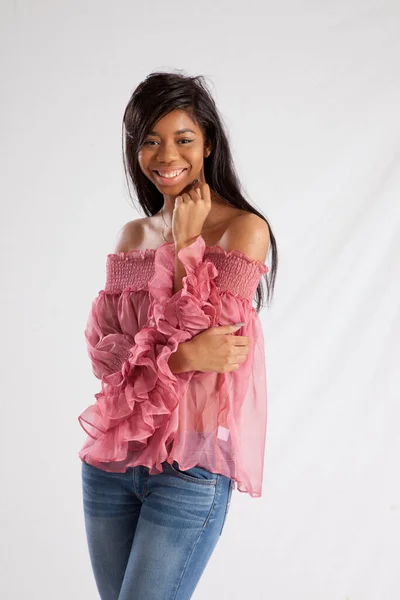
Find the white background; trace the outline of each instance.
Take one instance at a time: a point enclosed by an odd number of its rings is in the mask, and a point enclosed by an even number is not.
[[[263,496],[258,500],[235,491],[224,533],[194,595],[194,599],[311,600],[392,600],[400,596],[399,377],[400,302],[399,263],[400,119],[400,5],[393,0],[214,2],[180,3],[119,1],[1,0],[1,254],[2,264],[1,503],[1,597],[5,600],[98,599],[87,550],[82,509],[79,450],[86,436],[76,419],[99,389],[87,357],[83,334],[90,303],[104,284],[106,254],[113,251],[116,235],[124,223],[143,214],[131,207],[123,174],[121,148],[121,119],[132,90],[150,71],[182,69],[189,75],[205,74],[228,129],[237,170],[250,200],[268,217],[279,248],[279,265],[274,302],[261,312],[267,354],[268,419]]]

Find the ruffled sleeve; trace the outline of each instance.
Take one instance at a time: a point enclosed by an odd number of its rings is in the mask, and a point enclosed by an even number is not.
[[[102,291],[100,291],[97,297],[93,300],[84,333],[85,337],[87,350],[92,366],[92,371],[95,376],[100,379],[104,376],[114,373],[120,370],[124,361],[131,355],[131,349],[134,344],[134,336],[138,329],[136,315],[133,310],[129,320],[132,330],[131,334],[122,333],[118,318],[118,308],[120,301],[120,295],[114,294],[107,294]]]
[[[186,274],[182,280],[183,288],[174,294],[174,282],[175,249],[169,244],[162,245],[156,253],[154,274],[148,284],[151,301],[149,312],[153,323],[162,330],[166,327],[169,333],[174,329],[187,331],[191,337],[212,326],[231,324],[243,321],[242,317],[254,312],[251,302],[262,274],[268,271],[268,267],[259,261],[251,259],[238,250],[226,251],[218,246],[207,247],[203,238],[200,234],[194,242],[178,251],[178,257],[185,268]],[[228,297],[237,299],[237,309],[228,314],[223,311],[227,304],[223,301]]]
[[[181,391],[181,401],[178,408],[180,425],[176,433],[171,454],[183,470],[199,465],[212,471],[224,474],[232,478],[240,491],[246,492],[255,497],[262,496],[262,488],[267,412],[267,399],[264,342],[261,322],[251,302],[263,272],[267,272],[268,267],[237,250],[227,252],[218,246],[207,247],[201,234],[194,242],[179,251],[178,256],[185,268],[186,273],[182,281],[183,287],[177,293],[173,293],[175,250],[167,244],[160,247],[155,260],[155,274],[148,284],[152,300],[152,313],[155,325],[162,330],[168,326],[178,331],[186,331],[192,337],[210,327],[244,322],[245,324],[236,334],[250,336],[250,350],[245,361],[234,371],[223,373],[193,371]]]
[[[186,274],[183,278],[183,288],[174,294],[173,290],[174,286],[175,249],[168,244],[161,245],[155,257],[155,272],[148,285],[151,299],[150,313],[154,320],[155,325],[161,329],[165,327],[187,331],[192,336],[218,323],[220,316],[220,296],[215,280],[219,272],[212,262],[204,259],[205,243],[200,234],[193,243],[178,251],[178,257],[185,266]]]
[[[150,319],[139,329],[134,300],[137,292],[130,290],[119,293],[108,293],[102,289],[92,304],[85,331],[85,337],[93,372],[101,381],[101,391],[95,395],[96,401],[79,415],[78,421],[89,437],[78,455],[81,459],[104,470],[124,472],[134,455],[140,463],[141,452],[145,451],[142,457],[143,464],[157,462],[157,452],[147,453],[149,437],[155,438],[156,432],[166,432],[173,412],[179,401],[179,379],[169,368],[168,361],[171,354],[177,350],[178,346],[189,338],[191,334],[165,326],[162,331],[155,327]],[[160,444],[168,442],[168,433]],[[120,325],[123,321],[124,331]]]

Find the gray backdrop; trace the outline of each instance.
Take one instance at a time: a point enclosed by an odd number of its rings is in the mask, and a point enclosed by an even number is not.
[[[129,202],[122,169],[121,117],[132,90],[150,71],[178,68],[208,77],[229,132],[237,168],[249,198],[270,220],[278,245],[280,261],[273,306],[261,312],[267,353],[268,419],[263,497],[257,500],[235,491],[224,533],[193,598],[272,600],[392,600],[400,594],[399,380],[399,259],[400,5],[393,0],[214,2],[182,3],[109,1],[1,0],[1,198],[2,322],[1,441],[2,445],[1,598],[5,600],[97,599],[86,543],[81,499],[79,450],[85,437],[76,419],[99,389],[86,354],[83,332],[91,301],[104,284],[106,254],[113,251],[116,235],[124,223],[139,216]]]

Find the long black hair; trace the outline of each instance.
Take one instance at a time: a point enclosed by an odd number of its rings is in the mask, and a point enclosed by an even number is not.
[[[202,131],[205,141],[211,143],[212,152],[204,161],[204,170],[205,180],[211,189],[230,205],[256,214],[268,224],[270,235],[270,247],[272,254],[270,271],[264,274],[267,287],[267,304],[271,302],[275,283],[277,264],[277,250],[276,243],[268,220],[245,199],[240,182],[235,170],[225,126],[203,76],[187,76],[179,72],[152,72],[136,88],[130,98],[124,113],[122,125],[122,151],[124,168],[129,191],[129,177],[133,186],[135,193],[146,216],[152,216],[161,210],[164,201],[161,193],[143,173],[138,162],[138,153],[148,132],[157,121],[168,113],[177,109],[184,110]],[[260,281],[256,293],[257,313],[264,304],[264,292]]]

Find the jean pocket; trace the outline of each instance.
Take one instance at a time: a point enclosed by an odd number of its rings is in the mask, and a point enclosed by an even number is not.
[[[211,472],[204,468],[199,466],[195,466],[187,470],[180,470],[177,462],[175,461],[171,464],[167,462],[164,463],[167,471],[189,482],[194,483],[198,485],[204,485],[215,486],[217,482],[218,476],[217,474]]]
[[[222,532],[224,528],[227,516],[229,511],[233,487],[233,481],[234,480],[230,479],[227,497],[226,508],[223,521],[220,532],[220,537],[222,533]]]

